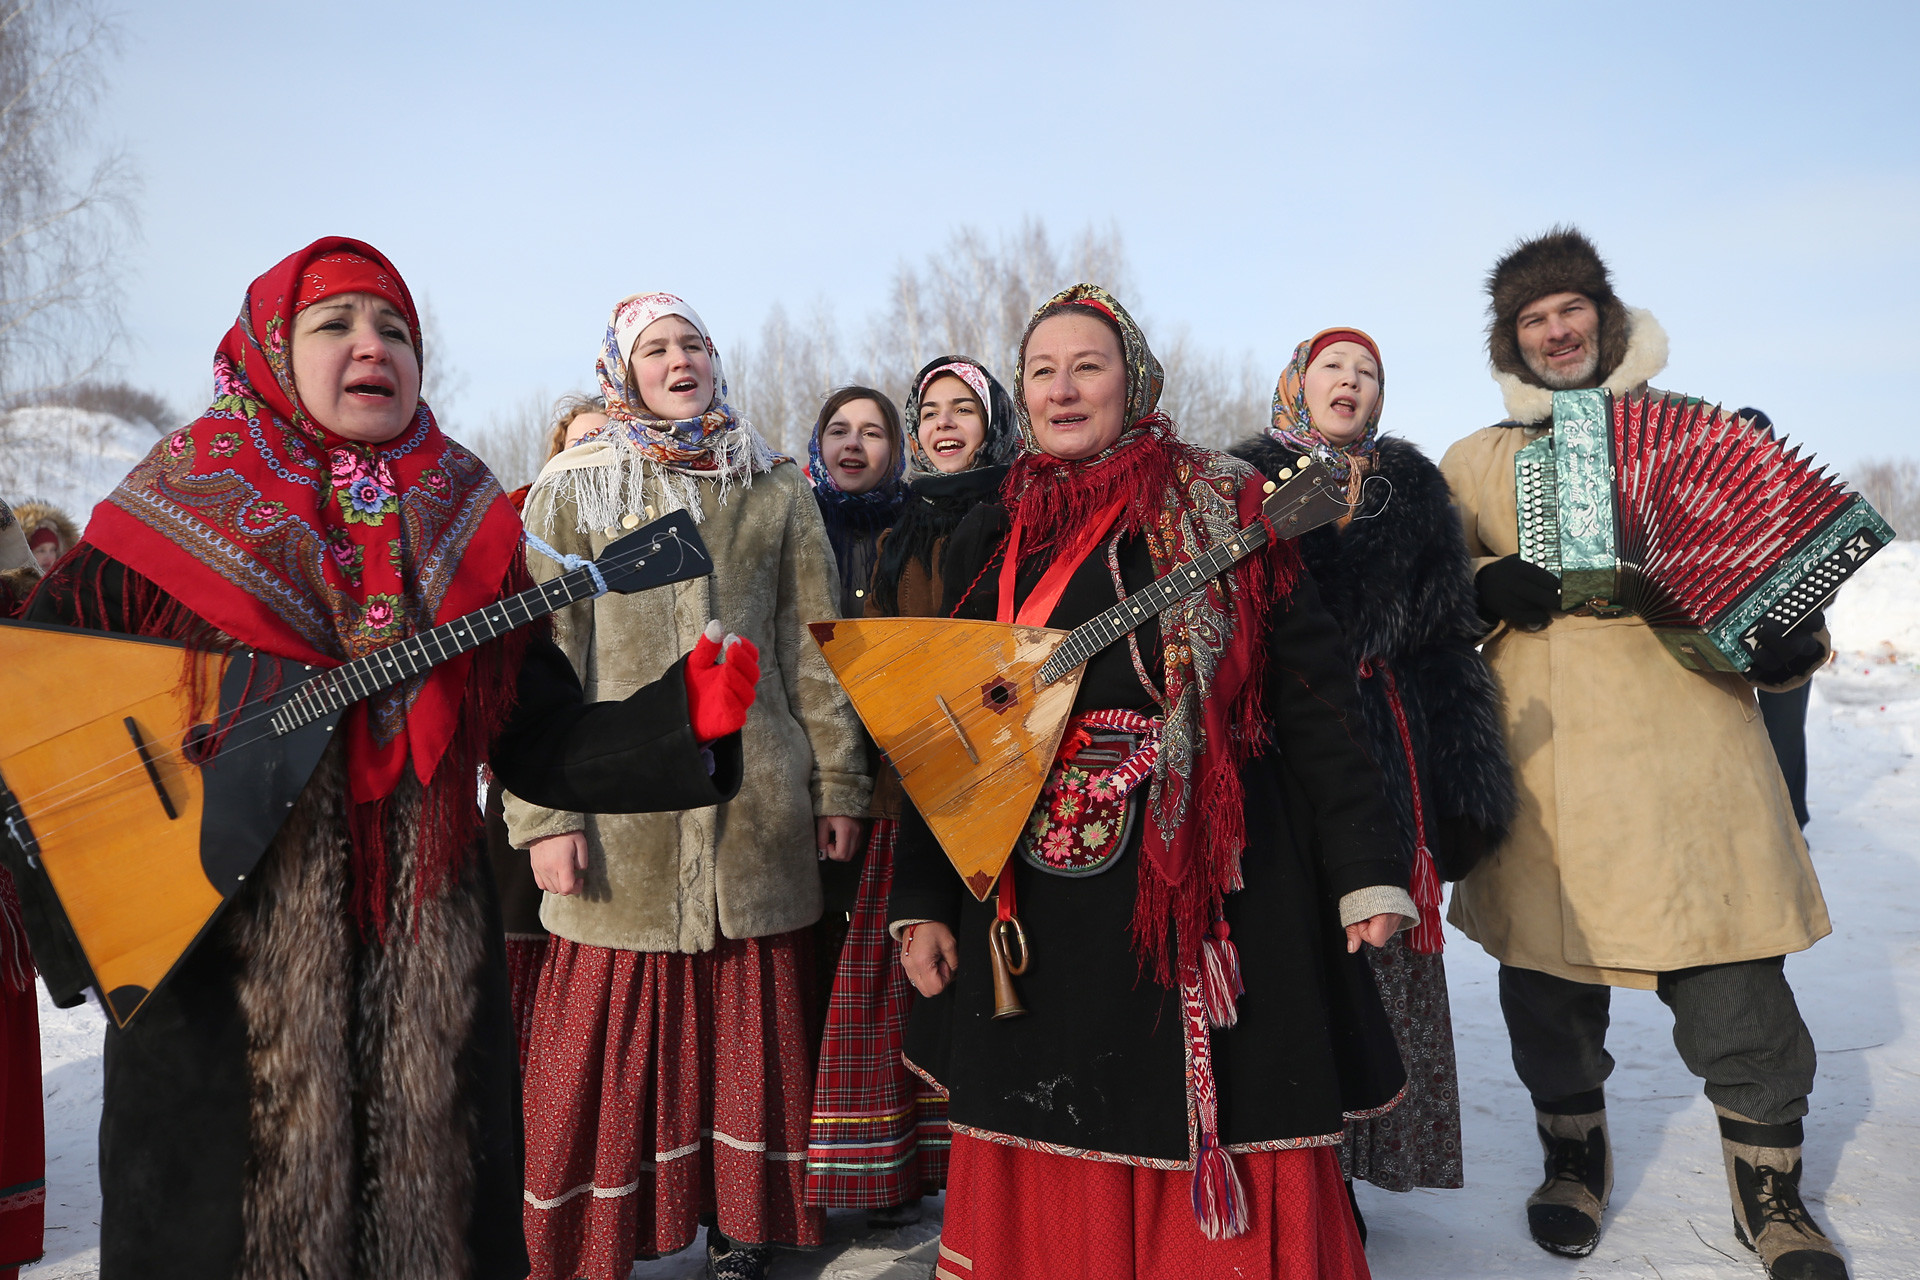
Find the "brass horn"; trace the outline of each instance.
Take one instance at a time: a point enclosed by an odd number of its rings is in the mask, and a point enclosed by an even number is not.
[[[1004,920],[996,919],[989,926],[989,945],[995,1005],[993,1016],[996,1020],[1023,1016],[1028,1012],[1020,1001],[1013,982],[1014,977],[1025,973],[1029,966],[1031,954],[1022,926],[1017,918],[1011,917]],[[1016,942],[1020,958],[1018,966],[1011,962],[1009,954]]]

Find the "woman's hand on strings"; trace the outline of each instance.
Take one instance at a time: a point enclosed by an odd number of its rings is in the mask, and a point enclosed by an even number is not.
[[[948,925],[935,921],[925,921],[909,926],[902,937],[901,962],[911,984],[921,996],[935,996],[945,989],[958,965],[957,941]]]
[[[1396,931],[1402,918],[1396,913],[1377,914],[1365,920],[1345,926],[1347,949],[1350,954],[1358,951],[1363,942],[1376,948],[1383,947]]]
[[[564,896],[576,894],[585,886],[585,872],[588,865],[588,848],[584,832],[577,831],[537,839],[528,847],[536,884],[544,891]]]
[[[865,823],[861,819],[842,816],[828,816],[816,818],[816,848],[821,858],[838,862],[849,862],[857,855],[864,843]]]

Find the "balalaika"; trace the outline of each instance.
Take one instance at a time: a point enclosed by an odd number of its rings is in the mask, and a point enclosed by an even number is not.
[[[906,791],[975,897],[984,901],[1021,834],[1060,743],[1087,660],[1268,543],[1270,537],[1293,538],[1350,510],[1343,489],[1319,459],[1301,454],[1268,485],[1261,518],[1070,632],[1020,624],[923,618],[851,619],[811,623],[811,632],[873,738],[900,776]]]
[[[1690,669],[1742,672],[1751,667],[1758,629],[1765,620],[1789,630],[1820,608],[1846,579],[1895,536],[1867,501],[1747,420],[1682,396],[1555,392],[1552,430],[1516,453],[1515,474],[1520,557],[1561,577],[1563,609],[1635,614],[1645,620],[1677,660]]]
[[[188,655],[175,643],[66,627],[0,622],[0,823],[0,859],[27,889],[49,888],[63,918],[35,946],[57,946],[82,959],[110,1016],[123,1028],[244,883],[278,833],[347,707],[520,626],[606,590],[628,593],[708,575],[713,562],[691,519],[683,512],[662,517],[608,545],[593,563],[362,657],[325,670],[255,651]]]

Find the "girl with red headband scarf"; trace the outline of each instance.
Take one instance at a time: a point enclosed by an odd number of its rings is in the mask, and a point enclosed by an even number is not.
[[[1272,477],[1310,451],[1346,477],[1355,513],[1298,539],[1304,561],[1343,634],[1347,663],[1356,681],[1365,742],[1386,783],[1396,843],[1409,863],[1420,924],[1368,955],[1410,1077],[1404,1102],[1386,1115],[1349,1122],[1341,1156],[1351,1175],[1392,1191],[1462,1186],[1459,1099],[1440,928],[1441,880],[1464,877],[1483,851],[1502,840],[1514,807],[1514,785],[1500,726],[1497,686],[1475,647],[1481,629],[1463,535],[1440,471],[1412,443],[1379,433],[1385,378],[1378,346],[1362,331],[1336,327],[1299,343],[1275,390],[1270,428],[1232,450]]]
[[[907,1028],[907,1059],[949,1093],[952,1148],[939,1275],[964,1279],[1271,1276],[1364,1277],[1367,1273],[1334,1151],[1347,1118],[1392,1106],[1404,1080],[1360,945],[1382,943],[1413,910],[1380,801],[1379,777],[1356,742],[1351,683],[1334,627],[1290,543],[1253,556],[1088,662],[1064,744],[995,894],[975,902],[911,808],[902,819],[890,917],[919,1000]],[[1013,465],[998,503],[977,508],[955,533],[944,574],[953,615],[1074,628],[1257,518],[1261,477],[1244,463],[1182,442],[1159,406],[1162,371],[1130,316],[1105,290],[1079,284],[1038,310],[1023,339],[1015,399],[1026,451]],[[1026,1016],[994,1019],[988,929],[1015,901],[1033,952],[1018,986]]]
[[[614,810],[712,805],[731,796],[741,775],[737,731],[751,693],[752,653],[737,650],[723,689],[705,653],[622,702],[585,705],[570,666],[548,638],[527,627],[354,704],[256,872],[126,1030],[107,1029],[101,1141],[101,1276],[115,1278],[524,1277],[528,1264],[520,1227],[521,1151],[515,1053],[496,903],[480,852],[476,777],[485,762],[506,785],[554,804]],[[34,596],[30,618],[184,641],[191,651],[246,646],[327,667],[414,635],[527,586],[517,518],[485,465],[442,433],[419,394],[419,319],[403,280],[380,253],[354,240],[322,239],[256,279],[214,360],[215,401],[201,418],[164,438],[95,511],[85,537]],[[26,919],[51,996],[75,1004],[92,975],[59,941],[43,882],[30,879]]]

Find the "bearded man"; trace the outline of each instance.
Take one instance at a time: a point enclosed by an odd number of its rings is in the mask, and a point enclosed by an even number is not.
[[[1808,948],[1832,928],[1753,690],[1799,686],[1826,657],[1826,635],[1817,616],[1797,634],[1767,633],[1749,678],[1683,669],[1639,617],[1562,611],[1559,579],[1518,557],[1514,454],[1551,428],[1553,391],[1595,387],[1617,394],[1641,391],[1666,365],[1668,338],[1651,314],[1622,305],[1596,249],[1578,231],[1560,228],[1511,250],[1491,271],[1489,354],[1510,418],[1456,443],[1440,464],[1462,518],[1487,634],[1483,650],[1504,691],[1507,744],[1518,775],[1519,807],[1506,842],[1455,888],[1449,919],[1500,961],[1500,993],[1518,1075],[1532,1096],[1547,1175],[1526,1206],[1532,1238],[1551,1253],[1583,1257],[1596,1246],[1613,1179],[1603,1086],[1614,1064],[1605,1047],[1611,987],[1652,988],[1674,1013],[1674,1043],[1718,1113],[1737,1237],[1759,1253],[1774,1280],[1845,1280],[1846,1265],[1806,1209],[1799,1192],[1803,1119],[1815,1072],[1815,1049],[1784,975],[1783,956]]]

